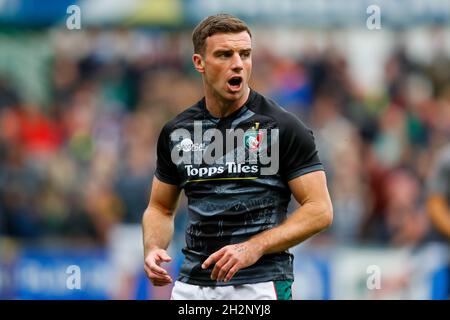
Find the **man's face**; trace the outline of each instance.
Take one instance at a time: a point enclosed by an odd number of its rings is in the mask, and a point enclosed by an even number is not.
[[[204,56],[194,55],[194,63],[198,71],[203,74],[207,89],[211,90],[213,94],[225,100],[232,101],[238,100],[245,94],[247,89],[252,67],[251,52],[251,39],[246,31],[238,33],[217,33],[207,38]]]

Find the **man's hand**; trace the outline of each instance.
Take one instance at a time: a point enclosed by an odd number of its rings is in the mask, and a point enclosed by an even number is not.
[[[144,268],[147,275],[153,285],[158,286],[164,286],[172,283],[172,279],[165,269],[159,266],[163,262],[169,262],[172,260],[171,258],[164,249],[158,249],[154,249],[149,252],[145,258]]]
[[[203,270],[207,268],[211,265],[215,263],[215,265],[211,274],[211,279],[221,281],[228,282],[233,277],[236,272],[253,264],[262,256],[262,252],[259,246],[256,245],[248,241],[239,244],[227,245],[209,256],[202,265]]]

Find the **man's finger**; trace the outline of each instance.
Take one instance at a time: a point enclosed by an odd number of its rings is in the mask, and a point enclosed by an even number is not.
[[[147,275],[151,280],[156,279],[166,280],[171,282],[172,280],[170,276],[170,275],[167,274],[163,275],[164,274],[154,272],[151,268],[145,265],[144,268]]]
[[[215,264],[210,276],[212,280],[216,280],[219,272],[223,265],[225,265],[227,262],[225,258],[226,257],[222,257],[222,258],[218,260]]]
[[[157,253],[157,257],[160,258],[158,259],[164,262],[170,262],[172,259],[167,253],[166,251],[161,251]]]
[[[216,279],[219,281],[225,280],[224,279],[225,276],[231,268],[235,263],[236,262],[232,259],[229,259],[220,269],[217,275]]]
[[[163,275],[159,273],[153,272],[151,269],[151,273],[152,277],[156,277],[160,279],[171,279],[170,275],[166,274],[167,275]]]
[[[166,270],[163,268],[157,265],[158,264],[150,259],[146,261],[145,262],[145,266],[146,266],[151,270],[156,273],[163,275],[167,275],[168,274]]]
[[[157,281],[170,283],[172,282],[172,278],[170,276],[164,277],[163,277],[155,276],[157,277],[153,277],[152,280]]]
[[[155,280],[157,279],[151,281],[153,285],[158,286],[164,286],[169,284],[173,282],[172,281],[160,280]]]
[[[220,271],[222,270],[229,261],[231,258],[231,256],[230,255],[225,253],[215,264],[215,265],[211,273],[211,279],[214,280],[219,280],[218,276]],[[228,271],[228,270],[229,269],[225,270]]]
[[[150,258],[147,262],[150,267],[155,273],[159,273],[163,275],[167,275],[168,274],[166,270],[159,265],[163,262],[169,262],[173,259],[163,250],[159,251],[161,252],[156,252],[154,256],[154,261]]]
[[[157,266],[159,265],[153,264],[151,266],[150,264],[150,269],[155,273],[165,276],[169,274],[168,273],[164,268]]]
[[[202,267],[204,269],[208,268],[211,264],[219,260],[223,254],[224,253],[223,249],[221,249],[212,254],[203,262]]]
[[[228,272],[224,280],[224,282],[226,282],[230,281],[235,274],[239,269],[238,265],[237,264],[233,266]]]

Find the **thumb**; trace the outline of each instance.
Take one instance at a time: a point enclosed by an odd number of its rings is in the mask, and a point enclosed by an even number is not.
[[[170,262],[172,259],[167,253],[165,250],[161,250],[158,254],[159,257],[162,261],[166,262]]]

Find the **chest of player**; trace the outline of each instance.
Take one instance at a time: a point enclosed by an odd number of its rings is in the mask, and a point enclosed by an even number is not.
[[[279,156],[279,129],[274,122],[269,119],[254,117],[236,123],[232,118],[218,121],[208,120],[195,120],[187,122],[173,130],[170,136],[171,159],[176,166],[179,174],[184,183],[214,179],[255,179],[262,174],[270,174],[269,169],[276,165],[278,170]]]

